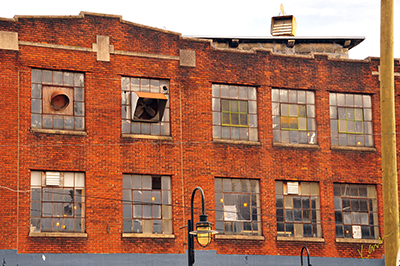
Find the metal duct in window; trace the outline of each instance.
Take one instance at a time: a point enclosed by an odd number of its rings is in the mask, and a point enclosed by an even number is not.
[[[46,172],[46,185],[51,186],[60,186],[61,177],[61,173],[59,172]]]

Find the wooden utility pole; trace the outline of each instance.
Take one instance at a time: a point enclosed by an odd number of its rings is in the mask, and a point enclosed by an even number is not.
[[[396,141],[395,118],[394,91],[394,0],[381,0],[381,30],[380,53],[380,81],[381,111],[382,172],[383,192],[384,235],[385,257],[385,266],[397,266],[397,253],[399,249],[399,213],[397,175]]]

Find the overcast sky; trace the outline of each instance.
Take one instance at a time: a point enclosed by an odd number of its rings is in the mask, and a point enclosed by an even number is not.
[[[145,25],[177,32],[185,36],[205,36],[270,37],[270,29],[271,17],[280,15],[280,5],[283,3],[285,14],[295,16],[297,23],[297,37],[344,37],[365,37],[364,41],[350,51],[350,59],[363,59],[369,56],[379,57],[380,53],[380,0],[240,0],[201,0],[197,1],[183,0],[133,0],[127,1],[113,0],[109,1],[75,0],[64,1],[22,0],[7,1],[3,0],[0,17],[7,18],[12,18],[16,15],[77,15],[82,11],[120,15],[125,20]],[[400,0],[395,0],[394,53],[395,58],[400,58]]]

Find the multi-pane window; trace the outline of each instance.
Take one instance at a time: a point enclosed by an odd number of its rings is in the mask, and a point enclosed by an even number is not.
[[[85,130],[85,124],[84,117],[85,113],[84,98],[84,74],[64,71],[54,71],[48,70],[32,69],[31,86],[31,128],[46,129],[68,130],[81,131]]]
[[[151,93],[156,94],[162,94],[169,99],[169,81],[167,80],[140,78],[122,77],[121,83],[122,85],[122,133],[129,134],[136,134],[151,135],[166,136],[170,136],[170,115],[169,100],[167,101],[161,121],[149,123],[150,122],[132,121],[132,93],[135,92]],[[152,106],[148,109],[144,109],[144,112],[149,112],[151,116],[155,111],[156,107]],[[150,100],[151,99],[144,101],[144,104]]]
[[[212,91],[213,129],[213,139],[222,139],[243,140],[258,141],[257,122],[257,115],[256,88],[254,87],[228,85],[212,84]]]
[[[221,99],[221,105],[222,125],[225,126],[236,126],[241,127],[239,126],[247,127],[248,125],[248,102],[246,101],[232,100]]]
[[[260,203],[259,180],[250,179],[241,179],[219,178],[215,178],[215,209],[216,229],[219,233],[229,235],[261,235],[261,222]]]
[[[171,180],[169,176],[136,175],[124,174],[123,177],[123,233],[130,233],[157,234],[172,234],[172,211],[171,188]]]
[[[74,172],[31,171],[31,232],[85,232],[85,178],[84,173]]]
[[[342,184],[334,184],[334,200],[335,210],[336,232],[336,238],[371,239],[379,239],[378,211],[377,210],[377,200],[376,187],[372,185]]]
[[[372,111],[371,104],[371,95],[334,93],[330,93],[330,109],[331,131],[331,142],[332,146],[344,146],[367,147],[373,147]]]
[[[300,182],[280,181],[276,181],[276,200],[277,232],[278,236],[295,237],[322,237],[320,213],[320,206],[319,187],[317,182]]]
[[[317,135],[315,117],[315,99],[313,91],[278,89],[272,89],[272,101],[273,135],[273,141],[276,143],[312,144],[317,144]]]

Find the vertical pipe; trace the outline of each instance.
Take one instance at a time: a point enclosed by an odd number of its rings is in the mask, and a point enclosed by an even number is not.
[[[17,253],[19,250],[19,206],[20,190],[20,186],[19,182],[20,178],[20,74],[20,70],[18,70],[18,76],[17,87],[18,91],[17,102],[18,107],[17,108],[18,115],[17,122],[17,194],[17,204],[16,217],[17,221],[16,222],[17,226],[16,231],[16,245]],[[30,182],[29,185],[30,187]]]
[[[192,231],[193,231],[193,220],[188,220],[188,266],[193,266],[194,262],[194,236],[189,233]]]
[[[380,79],[381,109],[381,126],[382,160],[383,205],[385,246],[385,266],[395,266],[399,247],[399,213],[397,175],[396,141],[394,93],[394,42],[393,38],[394,18],[394,0],[381,0],[381,31],[380,54]]]

